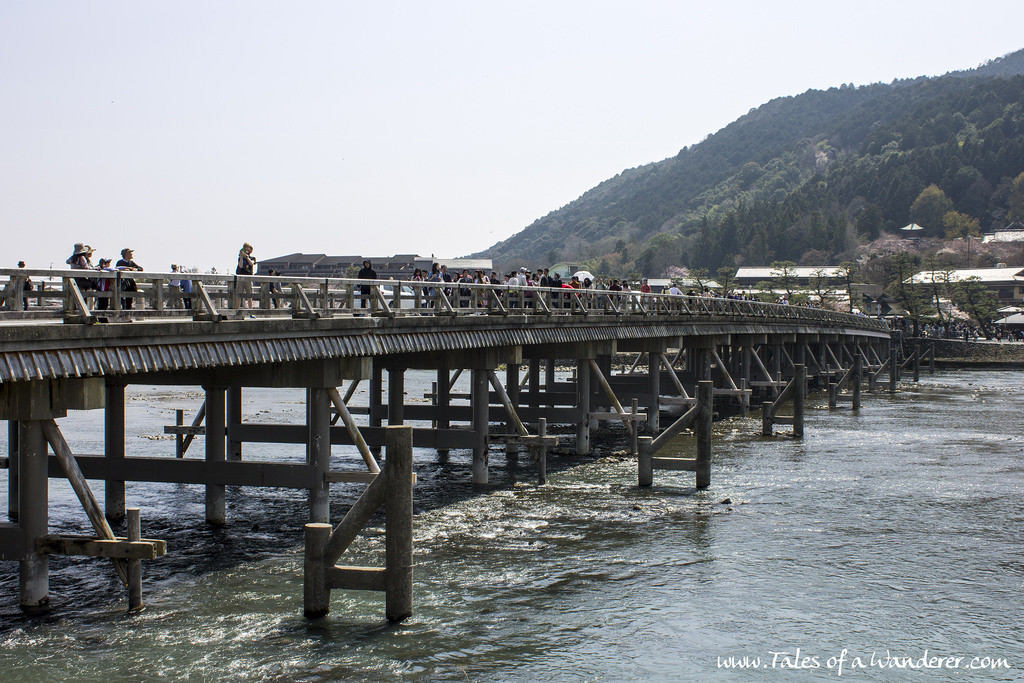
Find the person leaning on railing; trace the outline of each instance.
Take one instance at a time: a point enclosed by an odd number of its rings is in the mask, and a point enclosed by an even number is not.
[[[75,243],[73,253],[65,262],[74,270],[96,270],[91,261],[91,257],[94,251],[90,246],[83,243]],[[74,278],[79,289],[83,292],[97,289],[97,282],[95,278]]]
[[[282,289],[280,283],[274,280],[269,280],[266,285],[269,302],[274,309],[278,308],[280,304],[279,300],[282,293]],[[280,273],[271,268],[267,274],[272,277],[280,276]]]
[[[116,264],[116,269],[120,271],[133,271],[140,272],[144,269],[133,260],[133,250],[129,248],[121,249],[121,257]],[[138,291],[137,284],[134,279],[128,278],[121,278],[120,288],[122,292],[134,292]],[[133,298],[125,296],[122,300],[122,310],[131,310],[133,306]]]
[[[97,283],[96,290],[102,293],[96,297],[96,310],[109,310],[111,301],[109,292],[113,289],[114,278],[98,278]],[[98,263],[97,270],[104,272],[116,273],[118,269],[111,267],[111,259],[107,258],[101,258]]]
[[[192,280],[176,278],[169,281],[169,285],[171,289],[172,295],[180,295],[182,304],[185,310],[190,310],[192,306],[191,296],[192,292]],[[184,268],[176,264],[172,264],[171,269],[172,273],[184,272]]]

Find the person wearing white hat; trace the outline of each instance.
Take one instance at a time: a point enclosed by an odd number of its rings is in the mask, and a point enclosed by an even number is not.
[[[73,253],[65,262],[73,269],[94,269],[91,261],[91,257],[94,251],[90,246],[83,243],[75,243]]]
[[[66,261],[71,269],[92,270],[96,270],[91,261],[91,257],[94,251],[90,246],[83,243],[75,243],[73,253]],[[86,291],[96,289],[96,281],[92,278],[76,278],[76,283],[81,291]]]

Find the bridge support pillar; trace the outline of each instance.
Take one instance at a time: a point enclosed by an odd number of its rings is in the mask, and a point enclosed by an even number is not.
[[[388,426],[398,426],[404,424],[405,376],[405,368],[388,368]]]
[[[383,367],[379,358],[375,358],[372,367],[369,391],[369,415],[368,422],[370,427],[381,427],[383,422]],[[377,445],[370,448],[373,454],[379,458],[381,451],[381,447]]]
[[[818,361],[819,367],[825,370],[824,375],[826,385],[830,381],[831,375],[829,371],[830,367],[828,360],[828,344],[826,340],[821,340],[818,345]]]
[[[913,380],[915,383],[919,382],[920,376],[920,365],[921,345],[919,341],[915,343],[913,354],[914,352],[913,361]]]
[[[898,364],[897,347],[893,346],[890,350],[889,363],[889,390],[890,394],[895,394],[896,390],[898,375]]]
[[[589,359],[578,359],[576,365],[577,387],[577,403],[579,414],[577,423],[576,446],[576,454],[581,455],[588,455],[591,451],[591,439],[590,420],[592,391],[591,390],[591,368]]]
[[[793,381],[795,386],[793,412],[793,434],[794,438],[802,438],[804,434],[804,425],[805,405],[807,390],[806,366],[803,364],[795,364]]]
[[[862,357],[859,353],[854,359],[853,384],[852,409],[859,410],[861,402],[861,394],[863,379],[863,361]]]
[[[220,462],[226,460],[226,436],[225,431],[226,403],[226,389],[222,387],[217,387],[205,386],[206,400],[205,457],[207,462]],[[206,519],[208,523],[215,525],[224,525],[226,520],[225,485],[206,484]]]
[[[104,386],[104,429],[105,457],[112,461],[123,460],[125,456],[125,385],[117,382],[107,382]],[[125,481],[108,479],[105,483],[105,517],[115,523],[125,519],[126,512]],[[112,463],[119,470],[119,463]]]
[[[806,365],[806,339],[802,336],[798,336],[797,341],[794,347],[794,351],[792,357],[794,364],[801,364]]]
[[[242,461],[242,442],[236,439],[234,433],[242,422],[242,387],[237,385],[228,388],[226,395],[226,418],[228,445],[226,456],[227,460],[236,461]]]
[[[19,587],[21,608],[27,612],[49,608],[48,579],[48,554],[36,551],[36,539],[47,534],[48,526],[48,453],[41,420],[25,420],[19,422],[19,470],[20,476],[19,497],[19,525],[25,536],[26,545],[24,558],[20,561]]]
[[[646,432],[656,435],[660,430],[660,382],[661,370],[660,353],[652,351],[648,353],[648,391]]]
[[[529,404],[533,406],[539,405],[540,383],[540,359],[532,357],[529,361],[529,379],[528,384]]]
[[[550,396],[554,395],[556,378],[556,359],[552,358],[545,359],[545,392]],[[550,407],[555,407],[554,400],[552,397],[547,404]]]
[[[520,389],[519,384],[520,364],[510,362],[506,364],[505,391],[514,410],[518,411],[520,403]],[[506,458],[516,458],[518,455],[519,446],[513,442],[510,441],[506,443]],[[516,428],[510,418],[505,424],[505,431],[508,435],[514,433]]]
[[[8,519],[13,522],[18,519],[19,499],[19,476],[18,471],[19,455],[19,426],[17,420],[12,419],[8,421]]]
[[[329,485],[325,477],[330,468],[331,444],[330,432],[331,402],[327,388],[314,387],[307,389],[307,422],[308,430],[307,453],[307,464],[311,466],[316,474],[315,484],[309,489],[309,523],[330,523]]]
[[[436,394],[435,428],[445,430],[450,427],[450,387],[451,381],[450,366],[446,356],[440,362],[437,369]],[[438,448],[438,459],[447,460],[450,450],[446,448]]]
[[[473,450],[472,475],[472,480],[474,484],[484,485],[488,483],[488,436],[489,414],[489,382],[486,369],[471,369],[471,378],[472,429],[476,438]]]
[[[693,349],[693,356],[695,360],[694,366],[695,376],[698,381],[706,381],[711,380],[711,368],[710,355],[707,349],[703,348]]]
[[[699,382],[696,396],[699,413],[694,425],[697,449],[695,467],[695,481],[697,489],[709,487],[711,482],[712,435],[714,404],[714,387],[712,381],[707,380]]]

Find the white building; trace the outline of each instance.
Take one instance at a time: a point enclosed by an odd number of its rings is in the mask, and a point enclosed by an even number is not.
[[[935,283],[953,283],[975,278],[996,294],[1000,302],[1019,302],[1024,296],[1024,270],[1021,266],[1008,267],[966,269],[934,270],[921,271],[905,281],[909,284],[929,285]]]

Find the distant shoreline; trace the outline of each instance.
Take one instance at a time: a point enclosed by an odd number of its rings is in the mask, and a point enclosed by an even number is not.
[[[929,346],[935,343],[936,368],[965,368],[988,369],[1024,368],[1024,343],[1017,342],[968,341],[948,339],[910,338],[903,341],[905,351],[909,354],[915,345],[920,344],[923,358],[922,366],[926,367],[928,363]]]
[[[1017,368],[1024,369],[1024,361],[1016,360],[984,360],[962,359],[946,359],[937,357],[936,362],[936,369],[1004,369]]]

